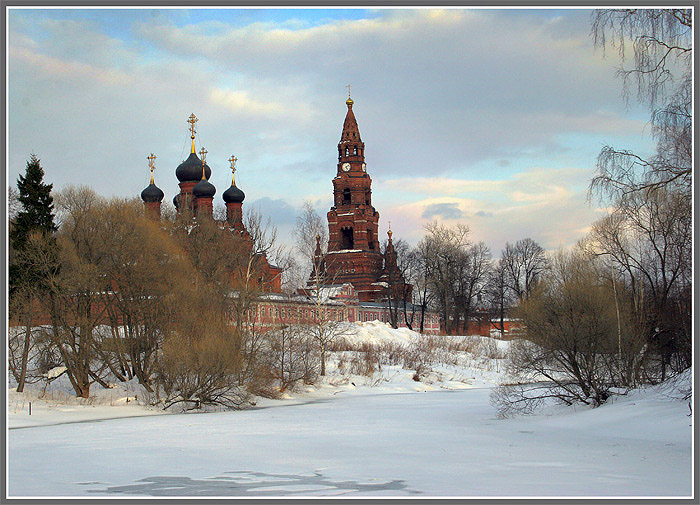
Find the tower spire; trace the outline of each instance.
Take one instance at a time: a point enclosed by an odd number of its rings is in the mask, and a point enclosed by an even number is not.
[[[196,132],[195,128],[195,124],[198,120],[198,118],[192,113],[189,117],[187,121],[190,125],[189,129],[191,134],[191,153],[195,153],[195,134]]]

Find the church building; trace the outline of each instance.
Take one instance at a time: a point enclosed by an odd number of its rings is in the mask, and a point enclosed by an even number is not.
[[[412,286],[405,283],[398,266],[390,229],[386,251],[381,251],[378,237],[379,213],[372,204],[371,181],[365,162],[365,149],[353,111],[353,101],[349,96],[346,102],[347,110],[338,147],[338,161],[333,181],[333,205],[328,213],[329,240],[326,254],[322,254],[318,236],[316,255],[323,269],[317,279],[313,274],[306,289],[296,294],[281,294],[281,269],[268,263],[266,258],[262,257],[264,293],[250,314],[252,324],[261,329],[273,329],[289,324],[308,324],[314,322],[318,308],[308,296],[310,288],[323,290],[328,312],[334,320],[353,322],[379,321],[390,322],[392,309],[395,321],[397,309],[404,296],[409,303]],[[212,171],[206,162],[207,151],[202,147],[197,155],[195,144],[197,118],[192,114],[188,119],[191,143],[190,155],[176,168],[175,174],[179,182],[179,192],[173,200],[179,219],[190,220],[194,223],[204,219],[214,219],[213,210],[216,189],[209,181]],[[226,208],[226,219],[217,222],[222,229],[238,235],[252,247],[252,241],[243,223],[242,206],[245,196],[244,192],[236,186],[235,177],[237,157],[231,155],[232,184],[222,195]],[[148,156],[151,175],[151,183],[140,193],[148,216],[160,220],[163,191],[155,185],[153,175],[155,155]],[[439,333],[440,326],[438,315],[431,311],[426,316],[424,328],[425,333]],[[402,314],[396,321],[400,327],[406,325]]]
[[[391,230],[388,234],[388,243],[385,253],[381,252],[378,236],[379,222],[379,213],[372,204],[371,178],[367,171],[365,159],[365,148],[353,110],[353,101],[349,96],[346,102],[347,110],[338,147],[338,161],[333,181],[333,205],[327,215],[329,232],[328,249],[323,261],[325,283],[333,284],[351,283],[356,291],[361,302],[371,302],[394,301],[401,298],[398,294],[406,293],[410,302],[410,286],[406,284],[397,266]]]
[[[199,151],[201,158],[197,155],[195,145],[195,123],[199,120],[192,113],[187,121],[190,125],[191,150],[189,156],[177,167],[175,174],[179,182],[180,192],[172,199],[179,219],[188,219],[194,222],[206,219],[213,219],[213,204],[216,189],[209,181],[212,171],[206,163],[207,150],[203,148]],[[233,155],[227,160],[231,163],[232,179],[231,185],[222,195],[226,210],[226,219],[217,223],[221,228],[230,232],[241,239],[246,251],[250,252],[253,246],[252,240],[243,223],[242,204],[245,198],[244,192],[236,186],[235,177],[237,158]],[[154,183],[153,173],[155,156],[152,154],[148,157],[151,174],[150,184],[141,193],[147,215],[155,219],[161,219],[161,203],[165,194]],[[269,263],[263,254],[256,258],[261,275],[256,281],[261,290],[276,293],[281,293],[281,269]]]

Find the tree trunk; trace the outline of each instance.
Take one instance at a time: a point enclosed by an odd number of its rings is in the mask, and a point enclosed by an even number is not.
[[[320,345],[321,365],[321,370],[320,374],[321,376],[325,376],[326,375],[325,356],[325,345],[323,341],[322,340]]]
[[[22,356],[21,365],[20,377],[18,383],[16,391],[21,393],[23,391],[25,383],[28,364],[28,357],[30,348],[31,328],[31,319],[30,317],[25,326],[25,337]]]

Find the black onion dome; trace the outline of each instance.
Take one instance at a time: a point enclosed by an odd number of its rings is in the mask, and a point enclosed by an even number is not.
[[[190,153],[189,157],[176,168],[176,176],[180,182],[193,182],[201,180],[202,176],[202,162],[196,153]],[[211,170],[205,162],[205,175],[206,179],[209,179],[211,175]]]
[[[232,184],[223,194],[222,196],[225,203],[242,203],[245,198],[245,193],[234,184]]]
[[[208,197],[213,198],[216,192],[215,187],[205,179],[200,179],[200,182],[195,185],[192,190],[195,197],[199,198],[204,197]]]
[[[164,197],[164,192],[153,183],[152,183],[141,192],[141,197],[144,202],[161,202]]]

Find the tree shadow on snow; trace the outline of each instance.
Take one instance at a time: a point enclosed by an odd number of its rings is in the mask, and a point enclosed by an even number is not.
[[[390,496],[386,491],[402,491],[409,494],[419,494],[419,491],[408,490],[403,480],[395,480],[383,482],[362,482],[346,480],[342,481],[330,480],[317,471],[310,475],[278,474],[244,471],[224,472],[228,475],[196,480],[188,477],[156,476],[141,479],[134,484],[110,487],[98,490],[87,490],[88,493],[163,496],[282,496],[342,495],[357,493],[378,493]]]

